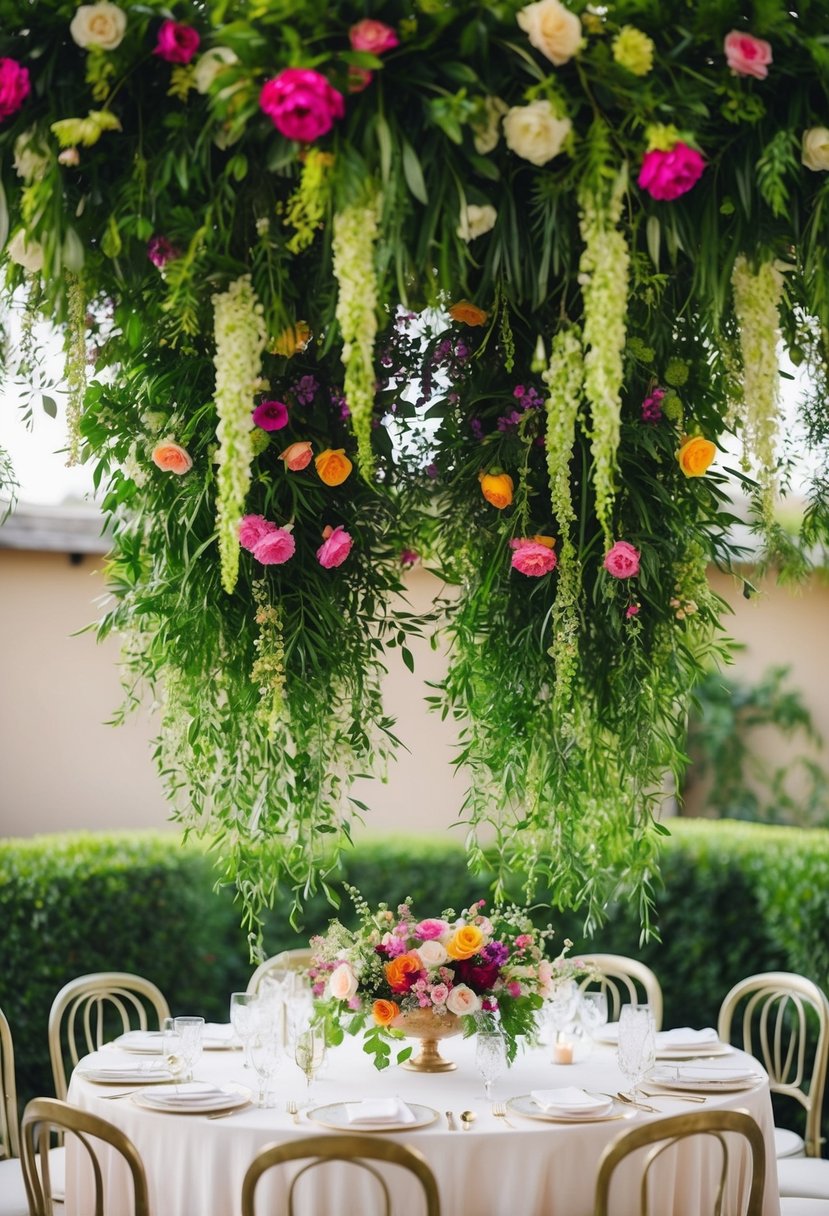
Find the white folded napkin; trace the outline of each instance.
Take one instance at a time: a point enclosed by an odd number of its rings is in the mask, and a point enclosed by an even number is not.
[[[737,1065],[718,1067],[713,1065],[709,1066],[685,1064],[677,1069],[677,1079],[683,1082],[723,1083],[761,1079],[761,1074],[757,1070],[750,1067]]]
[[[131,1030],[117,1037],[110,1046],[122,1047],[128,1050],[133,1050],[151,1053],[156,1052],[161,1052],[163,1035],[161,1031],[137,1030]]]
[[[545,1111],[558,1111],[564,1113],[592,1113],[604,1110],[610,1107],[612,1103],[611,1099],[599,1098],[577,1087],[571,1086],[545,1090],[532,1090],[530,1096],[533,1102],[541,1109]]]
[[[166,1087],[162,1090],[157,1089],[144,1094],[144,1099],[163,1105],[213,1105],[219,1100],[223,1100],[233,1096],[236,1091],[229,1091],[223,1088],[200,1082],[181,1083],[174,1087]]]
[[[146,1076],[168,1076],[169,1072],[162,1060],[150,1060],[142,1062],[116,1067],[81,1066],[78,1070],[79,1075],[100,1080],[118,1080]]]
[[[686,1026],[658,1032],[655,1037],[656,1050],[670,1048],[682,1049],[715,1044],[719,1041],[717,1032],[712,1026],[697,1030]]]
[[[346,1103],[345,1107],[348,1120],[350,1124],[411,1123],[416,1121],[416,1117],[407,1105],[397,1097],[365,1100],[358,1103]]]

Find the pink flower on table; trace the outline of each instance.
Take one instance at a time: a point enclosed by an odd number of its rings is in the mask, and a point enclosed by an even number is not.
[[[278,457],[285,462],[286,468],[292,471],[301,471],[309,465],[313,457],[313,449],[310,441],[298,441],[289,445]]]
[[[507,991],[510,996],[514,998],[520,997],[521,993],[521,985],[516,981],[511,981],[506,986]]]
[[[673,201],[691,189],[699,179],[705,168],[704,159],[698,151],[680,140],[669,150],[653,149],[645,154],[638,179],[638,185],[658,201]]]
[[[449,994],[449,990],[447,984],[441,983],[433,986],[430,991],[431,1000],[433,1004],[439,1006],[445,1004]]]
[[[420,942],[414,951],[421,959],[426,968],[436,968],[447,962],[448,955],[445,947],[439,940],[426,940]]]
[[[159,29],[156,46],[153,53],[170,63],[181,65],[189,64],[197,52],[200,42],[200,37],[197,31],[191,26],[169,20],[165,20]]]
[[[296,544],[293,536],[287,528],[274,528],[259,540],[252,550],[254,557],[264,565],[280,565],[288,561],[295,554]]]
[[[540,987],[540,994],[544,997],[551,995],[553,988],[553,968],[551,962],[546,959],[542,959],[538,966],[538,971],[537,975]]]
[[[252,419],[254,424],[263,430],[268,432],[282,429],[288,424],[289,418],[288,408],[283,402],[275,400],[267,400],[260,403],[252,412]]]
[[[258,543],[267,535],[277,529],[277,525],[260,515],[250,514],[243,517],[239,526],[239,540],[242,547],[252,552]]]
[[[754,77],[758,79],[765,79],[768,74],[768,65],[772,63],[773,56],[771,44],[748,33],[733,30],[724,37],[724,50],[728,67],[737,75]]]
[[[12,58],[0,58],[0,122],[10,117],[20,109],[28,96],[31,88],[28,69]]]
[[[459,1015],[474,1014],[480,1007],[480,999],[467,984],[457,984],[450,992],[446,1002],[446,1006],[450,1012]]]
[[[345,112],[344,98],[321,74],[311,69],[289,68],[265,83],[260,94],[260,107],[286,138],[308,143],[327,133],[332,127],[335,120],[343,117]]]
[[[168,238],[162,235],[154,235],[147,243],[147,255],[149,259],[157,268],[161,269],[165,267],[167,263],[180,257],[180,250],[171,243]]]
[[[522,949],[533,944],[533,937],[529,934],[520,934],[515,939],[514,945],[518,949]]]
[[[316,555],[320,565],[327,569],[338,567],[346,560],[351,550],[353,542],[352,537],[340,526],[333,529],[329,526],[323,530],[324,544],[318,549]]]
[[[366,18],[352,26],[349,31],[349,39],[352,49],[356,51],[368,52],[378,56],[399,45],[399,40],[393,28],[377,20]]]
[[[446,921],[441,919],[427,919],[421,921],[413,927],[413,935],[422,941],[437,940],[448,935],[450,931],[450,927]]]
[[[384,935],[381,943],[383,950],[388,957],[395,957],[407,951],[407,946],[405,940],[394,934],[389,932]]]
[[[342,962],[331,974],[329,980],[329,990],[332,997],[338,1000],[347,1000],[356,994],[358,986],[357,978],[351,966],[346,962]]]
[[[534,539],[515,539],[510,542],[510,546],[514,550],[511,560],[512,567],[522,574],[531,577],[541,577],[552,571],[557,566],[557,557],[553,550],[543,543]]]
[[[620,579],[632,578],[639,574],[640,564],[640,553],[631,543],[617,540],[605,556],[603,564],[606,571],[614,577]]]

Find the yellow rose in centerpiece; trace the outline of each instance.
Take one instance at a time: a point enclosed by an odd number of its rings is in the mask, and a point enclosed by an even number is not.
[[[716,445],[711,441],[701,436],[684,437],[678,453],[677,458],[683,473],[688,477],[698,477],[704,475],[715,458],[717,452]]]
[[[484,935],[480,928],[474,925],[465,925],[455,931],[445,947],[450,958],[457,960],[462,960],[470,958],[480,950],[484,941]]]

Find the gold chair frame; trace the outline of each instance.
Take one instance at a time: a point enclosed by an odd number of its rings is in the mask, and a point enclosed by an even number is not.
[[[289,1161],[315,1158],[300,1170],[291,1182],[288,1194],[287,1216],[294,1216],[294,1193],[298,1181],[312,1169],[334,1160],[344,1161],[371,1174],[379,1184],[385,1201],[385,1216],[392,1216],[391,1199],[387,1184],[378,1171],[366,1163],[365,1158],[399,1166],[413,1173],[420,1182],[426,1203],[427,1216],[440,1216],[440,1204],[436,1180],[423,1155],[416,1150],[389,1140],[365,1135],[350,1134],[312,1136],[284,1143],[267,1146],[258,1154],[248,1169],[243,1182],[242,1195],[242,1216],[255,1216],[255,1189],[262,1175],[271,1168]]]
[[[168,1003],[156,985],[140,976],[122,972],[101,972],[78,977],[65,985],[54,999],[49,1016],[48,1031],[49,1047],[56,1097],[64,1100],[68,1089],[62,1033],[65,1033],[69,1057],[74,1068],[82,1054],[78,1049],[78,1039],[81,1038],[87,1054],[100,1048],[105,1041],[105,1015],[109,1007],[119,1013],[124,1032],[133,1027],[133,1019],[137,1020],[139,1029],[148,1030],[147,1006],[152,1007],[157,1015],[159,1028],[164,1018],[171,1016]]]
[[[136,1148],[123,1132],[105,1120],[57,1099],[35,1098],[28,1103],[24,1113],[21,1128],[22,1167],[31,1216],[53,1216],[48,1153],[51,1129],[74,1134],[87,1151],[92,1168],[95,1187],[95,1208],[84,1216],[104,1216],[102,1175],[101,1167],[89,1138],[103,1141],[119,1152],[126,1161],[132,1177],[134,1201],[134,1216],[150,1216],[147,1182],[143,1164]]]
[[[821,1157],[821,1115],[829,1054],[829,1001],[817,984],[799,974],[784,972],[767,972],[748,977],[737,983],[724,998],[719,1014],[718,1033],[721,1041],[730,1042],[734,1015],[740,1002],[746,999],[742,1020],[742,1042],[745,1050],[760,1059],[769,1075],[771,1091],[796,1100],[806,1111],[805,1147],[808,1157]],[[810,1039],[806,1008],[811,1008],[817,1016],[819,1029],[811,1071],[807,1076],[807,1044]]]
[[[649,1171],[658,1158],[682,1139],[702,1135],[711,1136],[719,1142],[722,1152],[722,1164],[716,1200],[712,1216],[722,1216],[729,1161],[728,1147],[724,1138],[726,1131],[742,1135],[748,1142],[752,1156],[751,1184],[745,1216],[762,1216],[766,1166],[765,1144],[758,1123],[746,1112],[740,1111],[710,1109],[670,1117],[646,1124],[624,1133],[607,1146],[600,1161],[593,1216],[609,1216],[609,1194],[611,1178],[616,1168],[625,1157],[643,1148],[653,1146],[645,1158],[640,1191],[640,1216],[649,1216]]]
[[[663,1015],[663,999],[661,987],[655,974],[649,967],[635,959],[613,954],[596,953],[592,954],[578,954],[578,958],[582,959],[600,973],[599,981],[589,978],[580,982],[580,990],[584,991],[598,984],[600,991],[607,993],[610,1020],[617,1021],[621,1006],[628,998],[631,1003],[639,1003],[641,999],[637,984],[644,990],[646,1000],[651,1008],[656,1032],[661,1030]]]
[[[19,1141],[17,1101],[13,1042],[9,1023],[2,1010],[0,1010],[0,1088],[2,1099],[0,1103],[0,1160],[20,1157]]]
[[[300,971],[309,967],[312,959],[312,952],[310,948],[298,948],[283,951],[263,961],[256,969],[251,976],[246,989],[248,993],[258,993],[263,982],[272,970],[287,968],[292,971]]]

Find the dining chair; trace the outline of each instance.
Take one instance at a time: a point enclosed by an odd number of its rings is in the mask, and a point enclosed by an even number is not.
[[[579,983],[580,990],[595,989],[605,992],[608,998],[608,1013],[611,1021],[617,1021],[623,1003],[639,1003],[642,999],[642,992],[652,1011],[656,1031],[661,1030],[663,1014],[663,999],[661,987],[655,973],[644,964],[632,958],[611,954],[596,953],[577,955],[599,973],[599,980],[589,977]]]
[[[66,984],[55,997],[50,1012],[48,1026],[49,1047],[56,1097],[65,1099],[67,1092],[66,1059],[74,1067],[83,1055],[99,1049],[116,1035],[134,1028],[145,1030],[149,1028],[148,1008],[156,1014],[158,1028],[170,1014],[168,1003],[156,985],[142,977],[123,972],[102,972],[80,976]]]
[[[786,972],[768,972],[747,977],[734,985],[722,1002],[718,1023],[718,1035],[723,1042],[733,1042],[759,1059],[768,1073],[772,1092],[790,1097],[806,1111],[805,1138],[788,1129],[775,1127],[775,1145],[777,1158],[821,1156],[821,1115],[829,1054],[829,1003],[824,993],[814,982],[798,974]],[[741,1014],[738,1034],[733,1035],[737,1014]]]
[[[309,1160],[290,1181],[286,1216],[294,1215],[294,1194],[298,1181],[311,1170],[332,1161],[340,1161],[365,1170],[377,1181],[384,1199],[385,1216],[392,1216],[391,1198],[387,1184],[377,1169],[367,1163],[367,1159],[401,1167],[416,1176],[425,1198],[427,1216],[440,1216],[440,1204],[436,1180],[423,1155],[416,1150],[391,1140],[356,1134],[313,1136],[265,1147],[252,1162],[245,1175],[242,1190],[242,1216],[255,1216],[255,1190],[260,1179],[267,1170],[290,1161]]]
[[[104,1216],[102,1169],[90,1140],[102,1141],[118,1151],[125,1160],[132,1176],[134,1216],[150,1216],[147,1182],[141,1159],[134,1145],[122,1131],[104,1119],[57,1099],[35,1098],[26,1105],[21,1126],[21,1142],[23,1173],[29,1204],[30,1216],[53,1216],[48,1147],[52,1131],[75,1135],[87,1152],[95,1189],[95,1207],[86,1211],[85,1216]],[[127,1216],[121,1208],[110,1216]]]
[[[246,989],[247,993],[257,993],[265,980],[271,972],[278,970],[286,970],[299,972],[307,969],[311,965],[312,951],[308,948],[297,948],[283,951],[267,959],[258,966],[251,976]]]
[[[660,1216],[664,1210],[664,1197],[657,1199],[655,1207],[650,1208],[650,1170],[660,1156],[688,1138],[702,1136],[710,1137],[719,1142],[721,1166],[717,1194],[711,1216],[723,1216],[729,1209],[724,1206],[730,1162],[729,1147],[725,1139],[726,1132],[743,1136],[751,1153],[751,1168],[742,1175],[751,1179],[745,1216],[762,1216],[766,1165],[765,1147],[762,1133],[757,1122],[745,1111],[710,1109],[677,1115],[647,1123],[619,1136],[607,1146],[600,1160],[595,1196],[594,1216],[610,1216],[609,1198],[611,1178],[619,1163],[631,1154],[645,1148],[650,1149],[643,1161],[640,1195],[640,1216],[648,1216],[651,1211]]]

